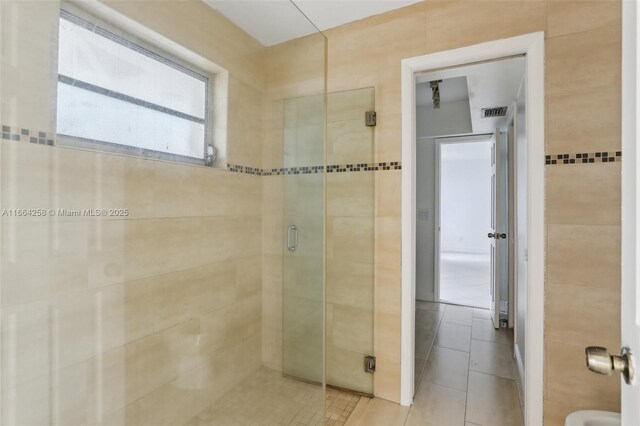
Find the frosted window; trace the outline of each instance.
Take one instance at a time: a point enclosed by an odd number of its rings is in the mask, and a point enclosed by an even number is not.
[[[207,102],[208,78],[62,10],[60,21],[58,81],[58,108],[57,127],[60,135],[108,145],[115,144],[151,151],[200,159],[206,158]]]

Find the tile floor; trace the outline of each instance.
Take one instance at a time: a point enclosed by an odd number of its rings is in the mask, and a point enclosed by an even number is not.
[[[344,425],[362,397],[355,394],[335,389],[327,388],[326,393],[326,426],[340,426]]]
[[[416,391],[414,402],[407,415],[404,426],[445,425],[519,426],[523,424],[522,410],[516,388],[514,363],[512,355],[512,333],[505,329],[495,330],[490,322],[488,310],[436,303],[418,301],[416,312]]]
[[[327,389],[326,406],[326,418],[323,418],[321,387],[282,376],[279,372],[263,368],[221,398],[212,406],[191,421],[188,426],[274,426],[278,425],[381,426],[475,426],[523,426],[522,408],[516,388],[514,363],[511,355],[512,333],[506,329],[494,330],[487,310],[439,303],[417,301],[416,306],[416,392],[413,405],[407,408],[379,398],[370,399],[333,389]]]
[[[490,301],[490,290],[489,286],[490,278],[490,261],[489,254],[485,255],[462,253],[441,252],[440,269],[440,301],[461,305],[471,306],[488,309]]]
[[[403,425],[407,417],[409,411],[409,407],[405,407],[395,403],[379,398],[361,398],[350,417],[345,424],[345,426],[388,426]]]
[[[210,407],[188,422],[188,426],[283,426],[287,425],[306,426],[321,426],[323,422],[322,397],[322,386],[300,381],[284,376],[279,372],[263,367],[219,399]],[[326,395],[326,418],[323,423],[328,426],[343,426],[361,398],[357,395],[339,390],[327,388]]]

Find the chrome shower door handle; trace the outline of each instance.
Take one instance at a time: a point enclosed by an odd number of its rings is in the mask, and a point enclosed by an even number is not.
[[[287,247],[289,251],[295,251],[298,245],[298,230],[296,226],[297,225],[292,225],[288,228],[287,233]],[[292,245],[291,240],[292,232],[294,236],[294,241]]]

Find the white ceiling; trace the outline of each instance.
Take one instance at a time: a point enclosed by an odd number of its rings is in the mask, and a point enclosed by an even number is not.
[[[420,0],[296,0],[292,2],[288,0],[203,0],[267,47],[317,32],[316,27],[321,30],[327,30],[354,21],[419,2]]]
[[[449,99],[459,98],[460,92],[459,83],[453,84],[455,93],[447,94],[447,83],[449,79],[457,80],[456,77],[466,77],[473,133],[477,134],[486,133],[491,133],[504,122],[504,117],[492,118],[481,118],[481,109],[486,108],[505,106],[511,107],[516,97],[525,72],[525,57],[518,57],[498,61],[490,62],[429,73],[417,77],[416,100],[418,106],[432,105],[431,90],[429,86],[429,81],[444,79],[440,86],[441,105]]]

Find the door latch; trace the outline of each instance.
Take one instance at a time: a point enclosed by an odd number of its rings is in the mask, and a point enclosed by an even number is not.
[[[505,233],[501,233],[495,232],[497,233],[488,233],[488,238],[492,238],[497,240],[501,239],[505,239],[507,238],[507,234]]]

